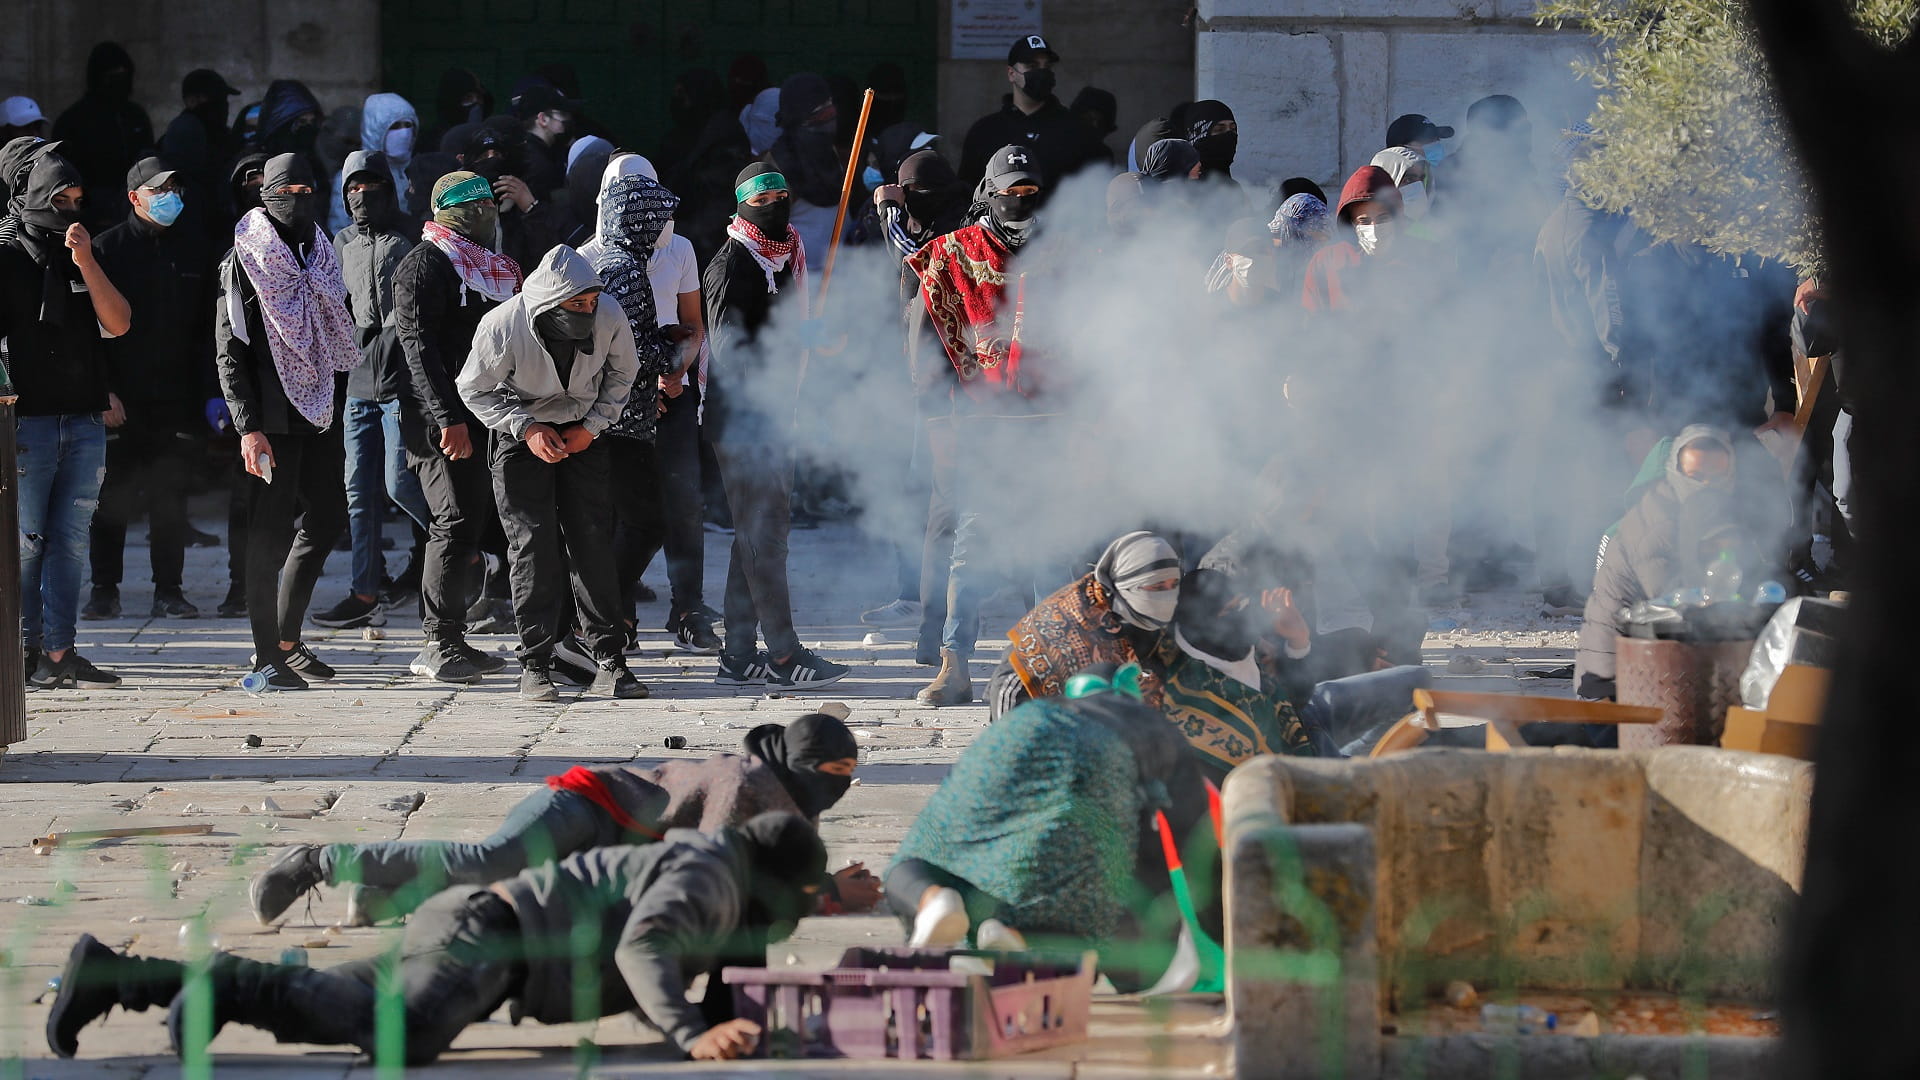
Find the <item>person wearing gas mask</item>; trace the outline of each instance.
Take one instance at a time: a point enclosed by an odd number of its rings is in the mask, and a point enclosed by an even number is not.
[[[402,216],[417,216],[421,208],[409,202],[406,168],[413,155],[419,126],[415,109],[404,97],[392,93],[380,93],[367,96],[360,112],[360,153],[379,153],[388,168],[394,198]],[[328,224],[336,233],[354,223],[344,200],[344,185],[339,185],[334,193]],[[342,177],[347,171],[343,162]]]
[[[109,359],[105,339],[125,334],[131,326],[130,306],[111,281],[81,220],[85,193],[79,169],[55,152],[42,152],[16,187],[8,206],[17,220],[0,249],[0,341],[4,341],[11,386],[0,391],[15,397],[20,473],[17,486],[22,629],[27,677],[36,687],[108,688],[119,684],[119,678],[97,669],[74,649],[74,628],[90,528],[106,458],[104,420],[111,408]]]
[[[154,592],[152,617],[191,618],[199,611],[181,592],[184,552],[190,540],[186,484],[203,449],[203,417],[208,400],[217,397],[212,359],[216,253],[201,229],[185,222],[184,175],[160,158],[139,161],[127,177],[128,218],[100,236],[94,247],[103,267],[131,306],[132,323],[129,332],[108,342],[109,376],[118,423],[107,432],[107,472],[91,532],[92,592],[85,617],[117,617],[127,525],[144,510],[150,518],[149,545]]]
[[[481,125],[468,138],[459,156],[462,168],[488,180],[499,209],[499,237],[490,245],[523,267],[537,265],[544,255],[559,242],[565,230],[564,214],[549,200],[540,195],[525,175],[530,169],[528,162],[528,136],[517,121],[497,117]]]
[[[346,459],[345,481],[352,554],[350,593],[328,611],[313,613],[312,622],[323,627],[354,628],[385,623],[384,595],[390,584],[380,546],[382,513],[389,498],[423,531],[432,520],[420,483],[408,470],[401,441],[398,391],[407,375],[394,315],[394,275],[399,264],[416,243],[396,199],[391,163],[380,152],[360,150],[350,153],[342,169],[341,186],[352,223],[334,238],[348,289],[347,306],[356,324],[356,340],[366,360],[352,370],[346,383],[343,436]],[[417,582],[422,568],[416,562],[398,580]]]
[[[468,409],[493,432],[491,458],[495,501],[507,536],[514,611],[521,637],[521,697],[534,702],[558,700],[551,676],[558,646],[572,640],[574,610],[588,635],[594,669],[592,692],[619,698],[642,698],[649,692],[628,670],[610,523],[606,514],[611,452],[602,436],[619,419],[638,370],[634,337],[620,306],[602,302],[603,283],[575,250],[561,245],[548,252],[519,293],[483,316],[455,385]],[[570,609],[563,598],[570,577],[574,604]]]
[[[1042,36],[1036,34],[1018,38],[1008,51],[1007,78],[1012,87],[1000,109],[977,120],[964,137],[959,176],[969,187],[978,183],[1001,148],[1011,145],[1024,146],[1034,157],[1034,167],[1044,190],[1051,191],[1061,179],[1077,171],[1094,152],[1085,125],[1055,97],[1056,74],[1053,69],[1061,59]]]
[[[570,1023],[636,1011],[691,1059],[724,1060],[750,1055],[762,1034],[757,1023],[733,1018],[731,995],[718,978],[721,961],[738,957],[764,963],[766,946],[784,939],[812,912],[824,880],[825,850],[812,826],[795,814],[768,814],[714,833],[674,830],[661,843],[596,848],[519,874],[493,886],[459,885],[437,893],[408,922],[396,977],[402,989],[400,1040],[406,1065],[432,1063],[462,1032],[511,1000],[516,1013],[546,1023]],[[387,1040],[376,990],[387,963],[378,957],[322,970],[215,953],[206,974],[215,1036],[227,1022],[257,1027],[285,1042],[351,1045],[370,1055]],[[80,1030],[116,1005],[135,1010],[168,1003],[167,1027],[177,1054],[199,1051],[189,1044],[187,964],[116,953],[84,934],[70,954],[47,1030],[51,1049],[62,1058],[77,1053]],[[688,1000],[689,985],[702,972],[709,976],[707,997],[698,1006]],[[586,956],[564,946],[569,940],[597,942]]]
[[[250,477],[245,578],[247,603],[255,649],[253,663],[269,690],[299,690],[336,674],[301,641],[302,621],[328,554],[346,524],[343,441],[339,429],[338,376],[362,362],[338,254],[317,224],[324,206],[306,157],[283,152],[264,163],[260,208],[248,212],[235,226],[234,247],[220,266],[215,328],[215,356],[220,385],[234,429],[239,432],[241,461]]]
[[[1016,261],[1037,230],[1037,210],[1045,189],[1037,155],[1025,146],[1008,145],[994,153],[973,198],[987,209],[977,222],[934,239],[906,263],[920,281],[920,298],[911,316],[909,366],[919,391],[930,398],[947,389],[944,413],[928,417],[929,443],[933,450],[936,489],[951,490],[956,524],[947,584],[946,620],[942,628],[938,676],[915,696],[922,704],[961,705],[974,699],[968,667],[979,633],[980,605],[1017,563],[1008,550],[1030,492],[1006,483],[1001,470],[1020,471],[1014,463],[1054,452],[1045,442],[1055,426],[1043,410],[1041,376],[1019,340],[1016,316],[1028,284]],[[941,352],[925,348],[917,325],[922,318],[931,326]]]
[[[62,143],[61,154],[79,170],[87,190],[99,193],[115,191],[131,167],[155,145],[151,120],[142,106],[132,100],[135,66],[129,53],[118,42],[102,41],[93,46],[86,63],[86,91],[80,100],[61,113],[53,127],[53,139]],[[118,199],[94,198],[81,214],[91,229],[104,230],[119,221]]]
[[[486,454],[487,436],[456,388],[456,380],[483,317],[517,294],[523,281],[519,265],[495,251],[500,223],[492,185],[473,172],[456,171],[439,178],[428,195],[433,217],[422,226],[422,242],[407,252],[393,271],[393,322],[403,360],[396,376],[398,439],[429,510],[428,540],[421,575],[425,646],[409,667],[416,674],[451,683],[470,683],[502,669],[505,663],[466,644],[469,608],[482,580],[481,544],[486,522],[495,518]]]
[[[793,196],[787,178],[768,163],[756,162],[743,169],[735,181],[736,214],[727,230],[727,241],[706,268],[703,279],[711,358],[705,394],[705,424],[714,448],[735,527],[724,599],[725,639],[715,684],[732,687],[773,685],[789,691],[820,687],[842,679],[850,670],[804,649],[794,628],[788,585],[787,558],[793,466],[793,411],[804,370],[804,349],[819,336],[811,315],[806,243],[789,222]],[[765,333],[777,321],[780,334]],[[762,629],[767,648],[758,649]]]

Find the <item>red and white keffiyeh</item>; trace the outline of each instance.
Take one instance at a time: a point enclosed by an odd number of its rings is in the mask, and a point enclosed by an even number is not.
[[[497,303],[510,299],[520,291],[523,283],[523,274],[517,262],[510,257],[492,251],[473,242],[447,226],[435,221],[426,221],[422,228],[422,239],[438,248],[449,258],[464,286]]]
[[[317,227],[304,265],[284,241],[262,208],[247,213],[235,227],[234,257],[255,288],[272,359],[289,403],[309,422],[324,430],[332,424],[335,374],[353,369],[364,357],[355,344],[355,326],[345,307],[347,290],[334,246]],[[247,332],[244,312],[229,312],[235,335],[245,342]],[[237,289],[229,292],[230,302],[238,306]]]
[[[789,224],[786,240],[773,241],[756,225],[735,215],[727,227],[727,235],[740,242],[766,273],[769,294],[776,294],[775,274],[790,263],[793,269],[791,282],[800,294],[800,311],[803,318],[811,315],[807,277],[807,261],[803,243],[798,232]]]

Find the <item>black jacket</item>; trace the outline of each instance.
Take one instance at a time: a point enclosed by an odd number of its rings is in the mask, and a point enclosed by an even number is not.
[[[395,323],[393,281],[398,265],[417,242],[397,229],[373,229],[351,224],[337,234],[334,241],[348,290],[347,307],[357,326],[356,341],[366,359],[349,374],[346,392],[351,397],[382,402],[395,400],[406,380],[405,361]]]
[[[288,400],[270,349],[255,287],[230,250],[219,265],[214,327],[215,365],[221,391],[226,400],[235,430],[242,435],[253,432],[269,434],[311,433],[317,430]],[[231,295],[237,295],[245,323],[245,342],[236,335],[230,317]],[[344,374],[335,382],[334,415],[339,416],[345,381]]]
[[[970,127],[964,139],[959,178],[970,188],[980,181],[994,152],[1007,145],[1023,145],[1037,154],[1048,190],[1054,187],[1060,179],[1075,172],[1096,154],[1090,130],[1055,98],[1051,98],[1033,115],[1024,114],[1007,94],[1000,109],[981,118]]]
[[[770,390],[766,384],[769,361],[758,338],[778,299],[793,296],[791,262],[773,277],[778,293],[769,292],[765,272],[747,249],[731,237],[706,266],[702,279],[706,321],[711,357],[704,401],[704,424],[712,441],[761,442],[787,439],[787,423],[764,412],[770,402],[794,397]],[[797,388],[798,355],[787,358]]]
[[[106,344],[81,277],[63,246],[54,251],[56,283],[64,281],[68,291],[60,325],[40,320],[48,273],[16,239],[0,246],[0,334],[7,369],[19,400],[15,410],[20,417],[98,413],[108,408]]]
[[[394,325],[404,354],[405,380],[398,386],[403,426],[414,431],[443,429],[458,424],[478,425],[453,383],[467,360],[480,319],[499,305],[478,293],[465,288],[449,257],[432,243],[420,243],[400,259],[392,280]]]
[[[204,401],[219,394],[213,363],[213,328],[217,293],[216,254],[203,231],[181,222],[163,229],[130,211],[126,220],[103,233],[95,242],[96,254],[104,271],[130,305],[132,323],[127,333],[108,342],[109,384],[125,405],[130,423],[161,425],[176,431],[197,431],[202,423]]]

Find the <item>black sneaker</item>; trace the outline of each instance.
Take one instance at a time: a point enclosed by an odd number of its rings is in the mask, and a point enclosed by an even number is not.
[[[510,600],[482,596],[471,605],[466,615],[467,633],[480,634],[513,633],[517,629]]]
[[[597,675],[591,687],[591,693],[625,699],[637,699],[650,697],[650,693],[647,687],[632,675],[623,655],[614,655],[597,660]]]
[[[319,659],[304,642],[298,642],[293,648],[286,651],[283,658],[284,667],[308,680],[319,681],[332,681],[338,673]],[[257,670],[265,670],[257,653],[248,658]]]
[[[189,525],[189,546],[197,548],[213,548],[222,546],[224,541],[220,535],[200,530]]]
[[[232,583],[224,600],[217,607],[217,615],[222,618],[245,618],[248,614],[248,607],[243,586],[237,583]]]
[[[784,662],[773,662],[768,665],[767,685],[793,691],[803,691],[835,683],[850,673],[850,667],[828,661],[802,647]]]
[[[568,634],[556,642],[551,654],[549,667],[552,675],[579,687],[592,687],[599,675],[598,666],[575,636]]]
[[[156,589],[151,611],[151,618],[197,618],[200,613],[198,608],[185,598],[180,589]]]
[[[98,621],[119,618],[121,614],[121,605],[117,588],[107,587],[94,587],[91,592],[89,600],[80,611],[80,619],[88,621]]]
[[[101,671],[79,654],[76,649],[69,648],[65,656],[57,662],[42,654],[36,670],[30,678],[32,684],[42,689],[76,688],[81,689],[109,689],[119,686],[121,682],[119,677]]]
[[[506,660],[501,656],[480,651],[463,640],[453,642],[453,648],[483,675],[497,674],[506,668]]]
[[[699,655],[719,655],[723,645],[706,618],[699,611],[685,613],[677,622],[673,629],[676,646],[679,650]]]
[[[430,640],[408,667],[414,675],[454,684],[469,684],[477,682],[483,677],[481,671],[452,644]]]
[[[330,609],[312,614],[311,621],[318,626],[337,629],[350,629],[371,626],[384,626],[386,622],[385,607],[376,599],[368,602],[351,593]]]
[[[38,648],[29,646],[23,649],[23,670],[27,681],[26,689],[30,691],[40,689],[33,681],[42,660],[42,653]]]
[[[303,691],[309,689],[309,684],[299,675],[286,666],[273,664],[259,665],[257,661],[253,673],[241,681],[242,688],[252,693],[263,693],[281,691]]]
[[[548,659],[522,656],[521,661],[520,696],[523,700],[537,702],[555,702],[559,696],[549,673]]]
[[[763,651],[748,657],[735,657],[721,653],[715,684],[721,686],[741,687],[762,686],[768,683],[769,659]]]
[[[272,925],[296,900],[326,880],[319,862],[320,848],[302,843],[290,849],[249,883],[249,899],[257,920],[263,925]]]

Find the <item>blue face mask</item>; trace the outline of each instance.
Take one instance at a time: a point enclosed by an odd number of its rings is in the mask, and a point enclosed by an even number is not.
[[[1427,161],[1431,164],[1437,164],[1442,161],[1445,156],[1445,148],[1440,144],[1435,143],[1424,148],[1424,153]]]
[[[884,184],[885,179],[881,171],[869,165],[864,171],[862,179],[864,186],[870,191],[876,189]]]
[[[175,192],[165,192],[148,197],[145,205],[147,213],[158,226],[169,227],[177,221],[183,210],[184,205],[181,196]]]

